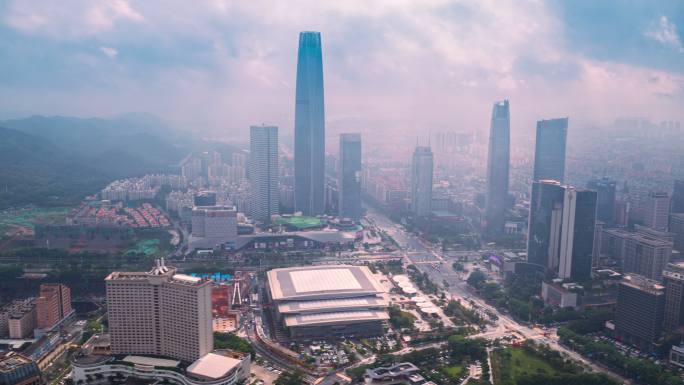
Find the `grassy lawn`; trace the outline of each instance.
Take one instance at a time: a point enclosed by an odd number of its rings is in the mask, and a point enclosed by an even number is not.
[[[63,207],[55,208],[26,207],[24,208],[12,210],[8,210],[0,212],[0,238],[9,230],[13,227],[24,227],[33,229],[34,223],[38,222],[45,223],[63,223],[65,219],[68,209]]]
[[[494,377],[494,383],[497,385],[510,385],[515,384],[518,378],[526,374],[544,373],[552,375],[559,373],[545,361],[535,356],[528,353],[523,348],[507,348],[492,352],[492,373]]]
[[[464,373],[466,369],[463,366],[459,365],[451,365],[453,366],[449,366],[441,368],[441,371],[446,375],[452,379],[457,379],[461,377]]]

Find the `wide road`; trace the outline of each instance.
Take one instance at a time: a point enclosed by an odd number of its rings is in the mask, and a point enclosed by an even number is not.
[[[484,332],[475,336],[491,339],[501,338],[516,333],[525,339],[530,339],[546,344],[553,349],[564,354],[594,371],[604,373],[617,379],[623,383],[630,384],[629,380],[585,358],[580,354],[559,344],[554,330],[550,330],[546,333],[539,329],[532,328],[518,322],[509,316],[501,313],[498,309],[488,304],[484,300],[471,290],[460,274],[453,271],[451,265],[438,249],[433,248],[419,237],[409,233],[376,210],[368,208],[366,217],[368,221],[374,224],[381,230],[394,237],[403,249],[406,261],[413,264],[422,272],[427,273],[434,282],[441,285],[445,281],[449,284],[446,289],[451,298],[460,300],[461,303],[467,306],[469,302],[482,311],[488,311],[498,317],[497,321]]]

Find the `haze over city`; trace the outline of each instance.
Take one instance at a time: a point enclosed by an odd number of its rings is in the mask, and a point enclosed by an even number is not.
[[[0,385],[684,385],[684,4],[680,1],[320,1],[7,1],[0,3]]]
[[[361,1],[329,2],[307,1],[285,2],[139,2],[122,0],[105,2],[71,1],[48,4],[38,1],[6,1],[0,7],[0,83],[1,113],[5,118],[29,115],[107,116],[142,111],[158,115],[178,127],[223,139],[246,138],[245,126],[262,122],[279,125],[284,134],[292,134],[296,36],[302,29],[322,32],[326,91],[326,122],[331,138],[344,130],[400,135],[411,138],[440,128],[487,131],[490,100],[510,99],[515,109],[512,118],[512,136],[533,136],[535,120],[546,117],[571,116],[577,129],[606,126],[624,114],[663,120],[684,120],[684,46],[681,39],[684,20],[682,2],[560,1],[543,2]]]

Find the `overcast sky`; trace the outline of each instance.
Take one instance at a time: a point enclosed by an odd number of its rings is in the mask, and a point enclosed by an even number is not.
[[[148,111],[186,129],[206,130],[208,135],[245,137],[250,124],[267,123],[279,125],[284,134],[293,130],[295,72],[298,32],[311,29],[322,32],[327,125],[329,134],[347,131],[377,132],[411,136],[428,131],[486,129],[493,100],[510,99],[513,133],[532,133],[536,119],[569,116],[571,127],[610,123],[617,116],[645,116],[655,120],[684,120],[684,2],[680,1],[486,1],[395,0],[373,1],[205,1],[169,0],[61,1],[0,0],[0,114],[5,117],[31,114],[89,116],[105,116],[134,111]]]

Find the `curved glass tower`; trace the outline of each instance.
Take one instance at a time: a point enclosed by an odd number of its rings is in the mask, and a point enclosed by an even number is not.
[[[299,38],[298,60],[297,67],[295,121],[295,210],[307,215],[316,215],[323,214],[325,209],[324,191],[325,179],[325,138],[323,77],[321,40],[319,32],[301,32]]]

